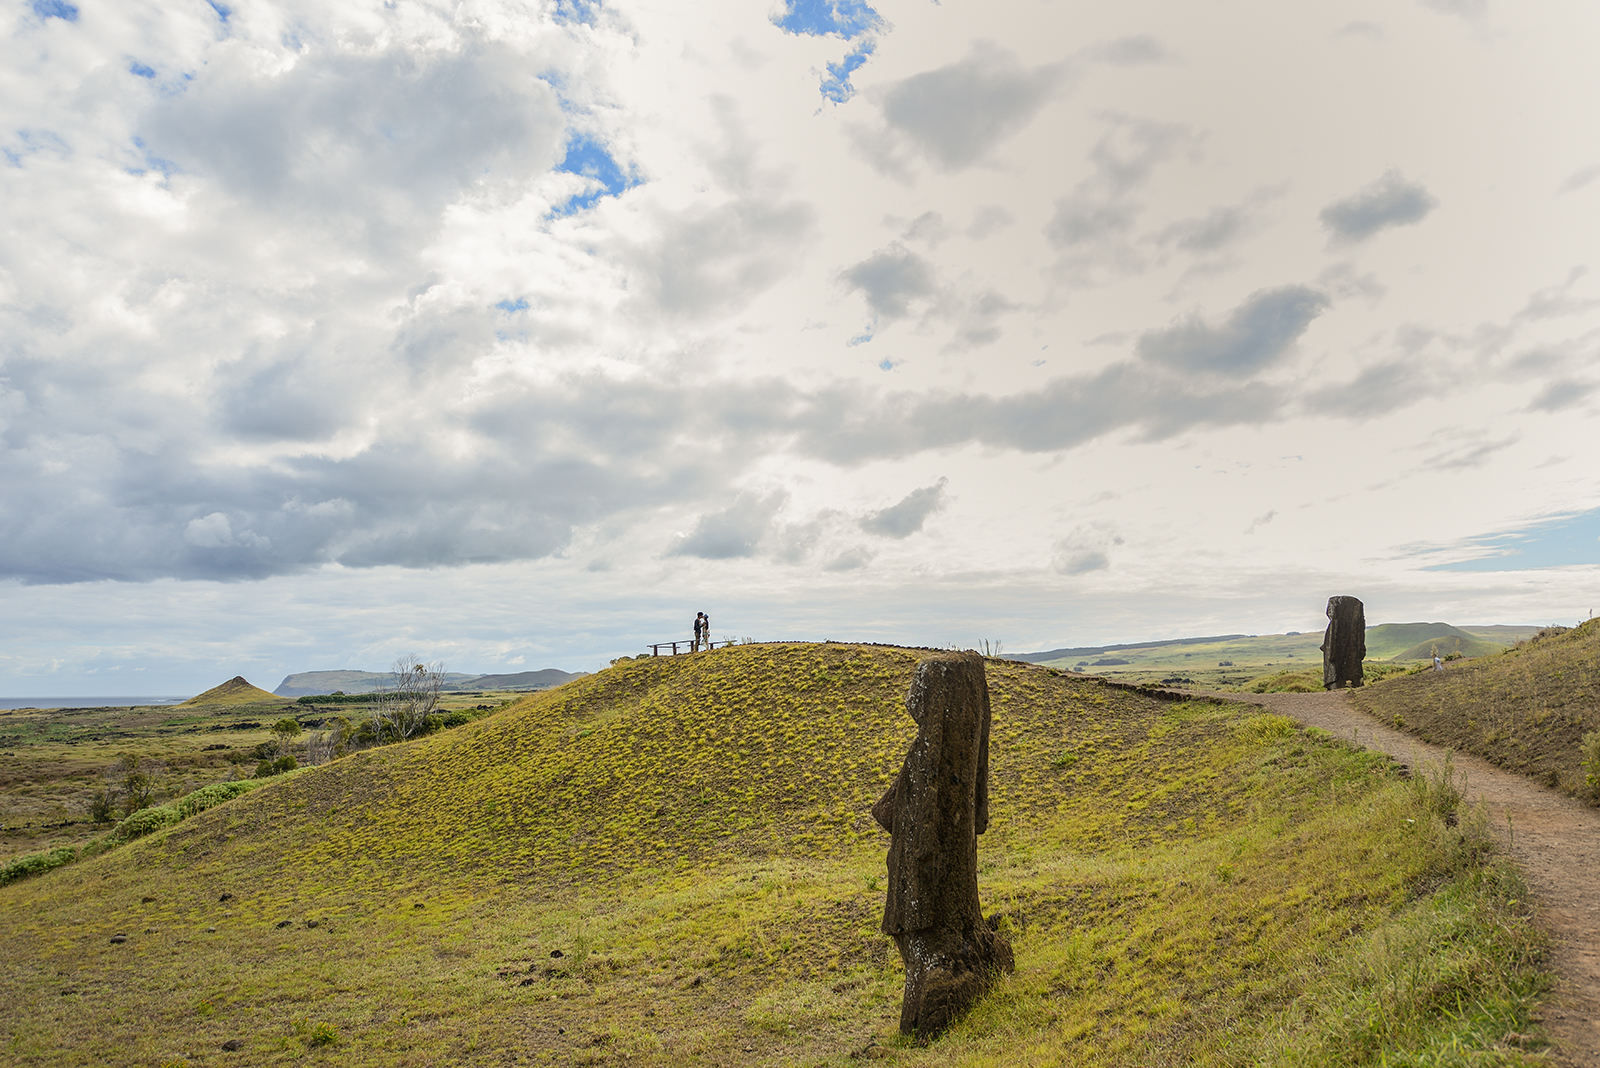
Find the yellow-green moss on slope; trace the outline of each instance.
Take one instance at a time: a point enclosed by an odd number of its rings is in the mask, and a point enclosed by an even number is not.
[[[865,811],[895,771],[914,729],[901,704],[918,653],[877,646],[736,646],[710,654],[629,663],[536,696],[461,729],[298,774],[120,851],[0,891],[0,953],[17,965],[0,976],[0,1001],[16,1006],[7,1055],[26,1065],[221,1063],[220,1043],[237,1037],[253,1065],[326,1058],[342,1064],[850,1064],[849,1053],[876,1039],[907,1064],[1236,1064],[1314,1047],[1336,1028],[1305,1008],[1353,986],[1342,963],[1420,907],[1425,936],[1443,938],[1428,890],[1472,867],[1475,845],[1384,761],[1240,707],[1172,705],[1042,669],[992,661],[992,830],[979,841],[981,893],[1016,945],[1019,971],[946,1039],[924,1051],[893,1044],[900,965],[878,929],[884,840]],[[1421,1019],[1465,1016],[1492,983],[1508,976],[1524,985],[1485,1014],[1497,1036],[1527,1028],[1530,938],[1514,892],[1472,898],[1500,927],[1511,963],[1434,953],[1382,997],[1416,999]],[[1416,1038],[1340,1038],[1357,1056],[1327,1063],[1399,1063]],[[1486,1053],[1469,1033],[1476,1064],[1516,1064],[1515,1053]],[[329,1047],[312,1045],[318,1023],[338,1037]]]

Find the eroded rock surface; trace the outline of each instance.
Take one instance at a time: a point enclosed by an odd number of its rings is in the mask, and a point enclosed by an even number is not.
[[[894,938],[907,970],[900,1031],[924,1042],[944,1031],[991,987],[998,975],[1015,967],[1011,947],[983,918],[977,890],[977,836],[988,828],[988,746],[990,707],[982,657],[972,652],[933,655],[918,663],[905,706],[920,728],[898,776],[872,810],[875,820],[892,835],[888,857],[888,891],[882,930]]]

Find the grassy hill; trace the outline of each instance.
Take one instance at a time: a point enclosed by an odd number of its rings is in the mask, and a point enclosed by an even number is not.
[[[625,662],[448,732],[291,774],[118,850],[0,888],[0,999],[7,1011],[6,1062],[17,1065],[420,1064],[849,1065],[855,1052],[912,1065],[1404,1064],[1454,1048],[1477,1064],[1526,1063],[1503,1036],[1528,1033],[1542,977],[1522,891],[1449,785],[1243,706],[1169,703],[1051,670],[992,660],[991,831],[979,840],[981,895],[1015,945],[1019,970],[944,1040],[920,1050],[895,1038],[901,969],[890,940],[879,934],[885,839],[866,811],[892,777],[915,730],[902,705],[916,651],[830,644],[732,647],[709,654]]]
[[[1586,793],[1581,747],[1584,735],[1600,730],[1600,620],[1592,620],[1566,633],[1539,638],[1498,654],[1447,666],[1447,670],[1395,677],[1351,694],[1358,706],[1381,720],[1394,723],[1426,740],[1476,754],[1574,794]]]
[[[241,676],[235,677],[179,704],[177,708],[191,708],[213,706],[239,706],[258,703],[286,704],[288,699],[263,690],[250,683]]]
[[[1441,657],[1456,653],[1469,657],[1497,652],[1512,643],[1476,637],[1468,631],[1445,623],[1412,623],[1408,624],[1385,624],[1368,628],[1366,636],[1368,659],[1405,660],[1431,660],[1435,649]],[[1529,632],[1520,636],[1529,637],[1538,628],[1526,628]]]

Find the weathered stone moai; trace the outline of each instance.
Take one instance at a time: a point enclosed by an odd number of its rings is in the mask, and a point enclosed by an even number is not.
[[[982,658],[976,652],[937,654],[918,663],[906,701],[907,710],[918,725],[918,733],[893,784],[872,809],[873,818],[890,834],[887,898],[882,930],[895,940],[906,969],[900,1031],[925,1042],[941,1033],[991,987],[999,973],[1015,968],[1010,944],[985,922],[977,893],[977,837],[988,828],[988,748],[990,705]]]
[[[1347,685],[1358,687],[1363,686],[1363,661],[1366,653],[1364,607],[1359,599],[1349,596],[1334,596],[1329,599],[1326,611],[1329,622],[1321,648],[1324,660],[1324,689],[1342,688]]]

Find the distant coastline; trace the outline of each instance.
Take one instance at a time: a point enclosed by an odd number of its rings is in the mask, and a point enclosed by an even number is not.
[[[0,710],[11,710],[29,708],[51,709],[56,708],[73,708],[174,705],[186,700],[189,695],[175,696],[145,696],[82,697],[78,696],[20,697],[0,697]]]

